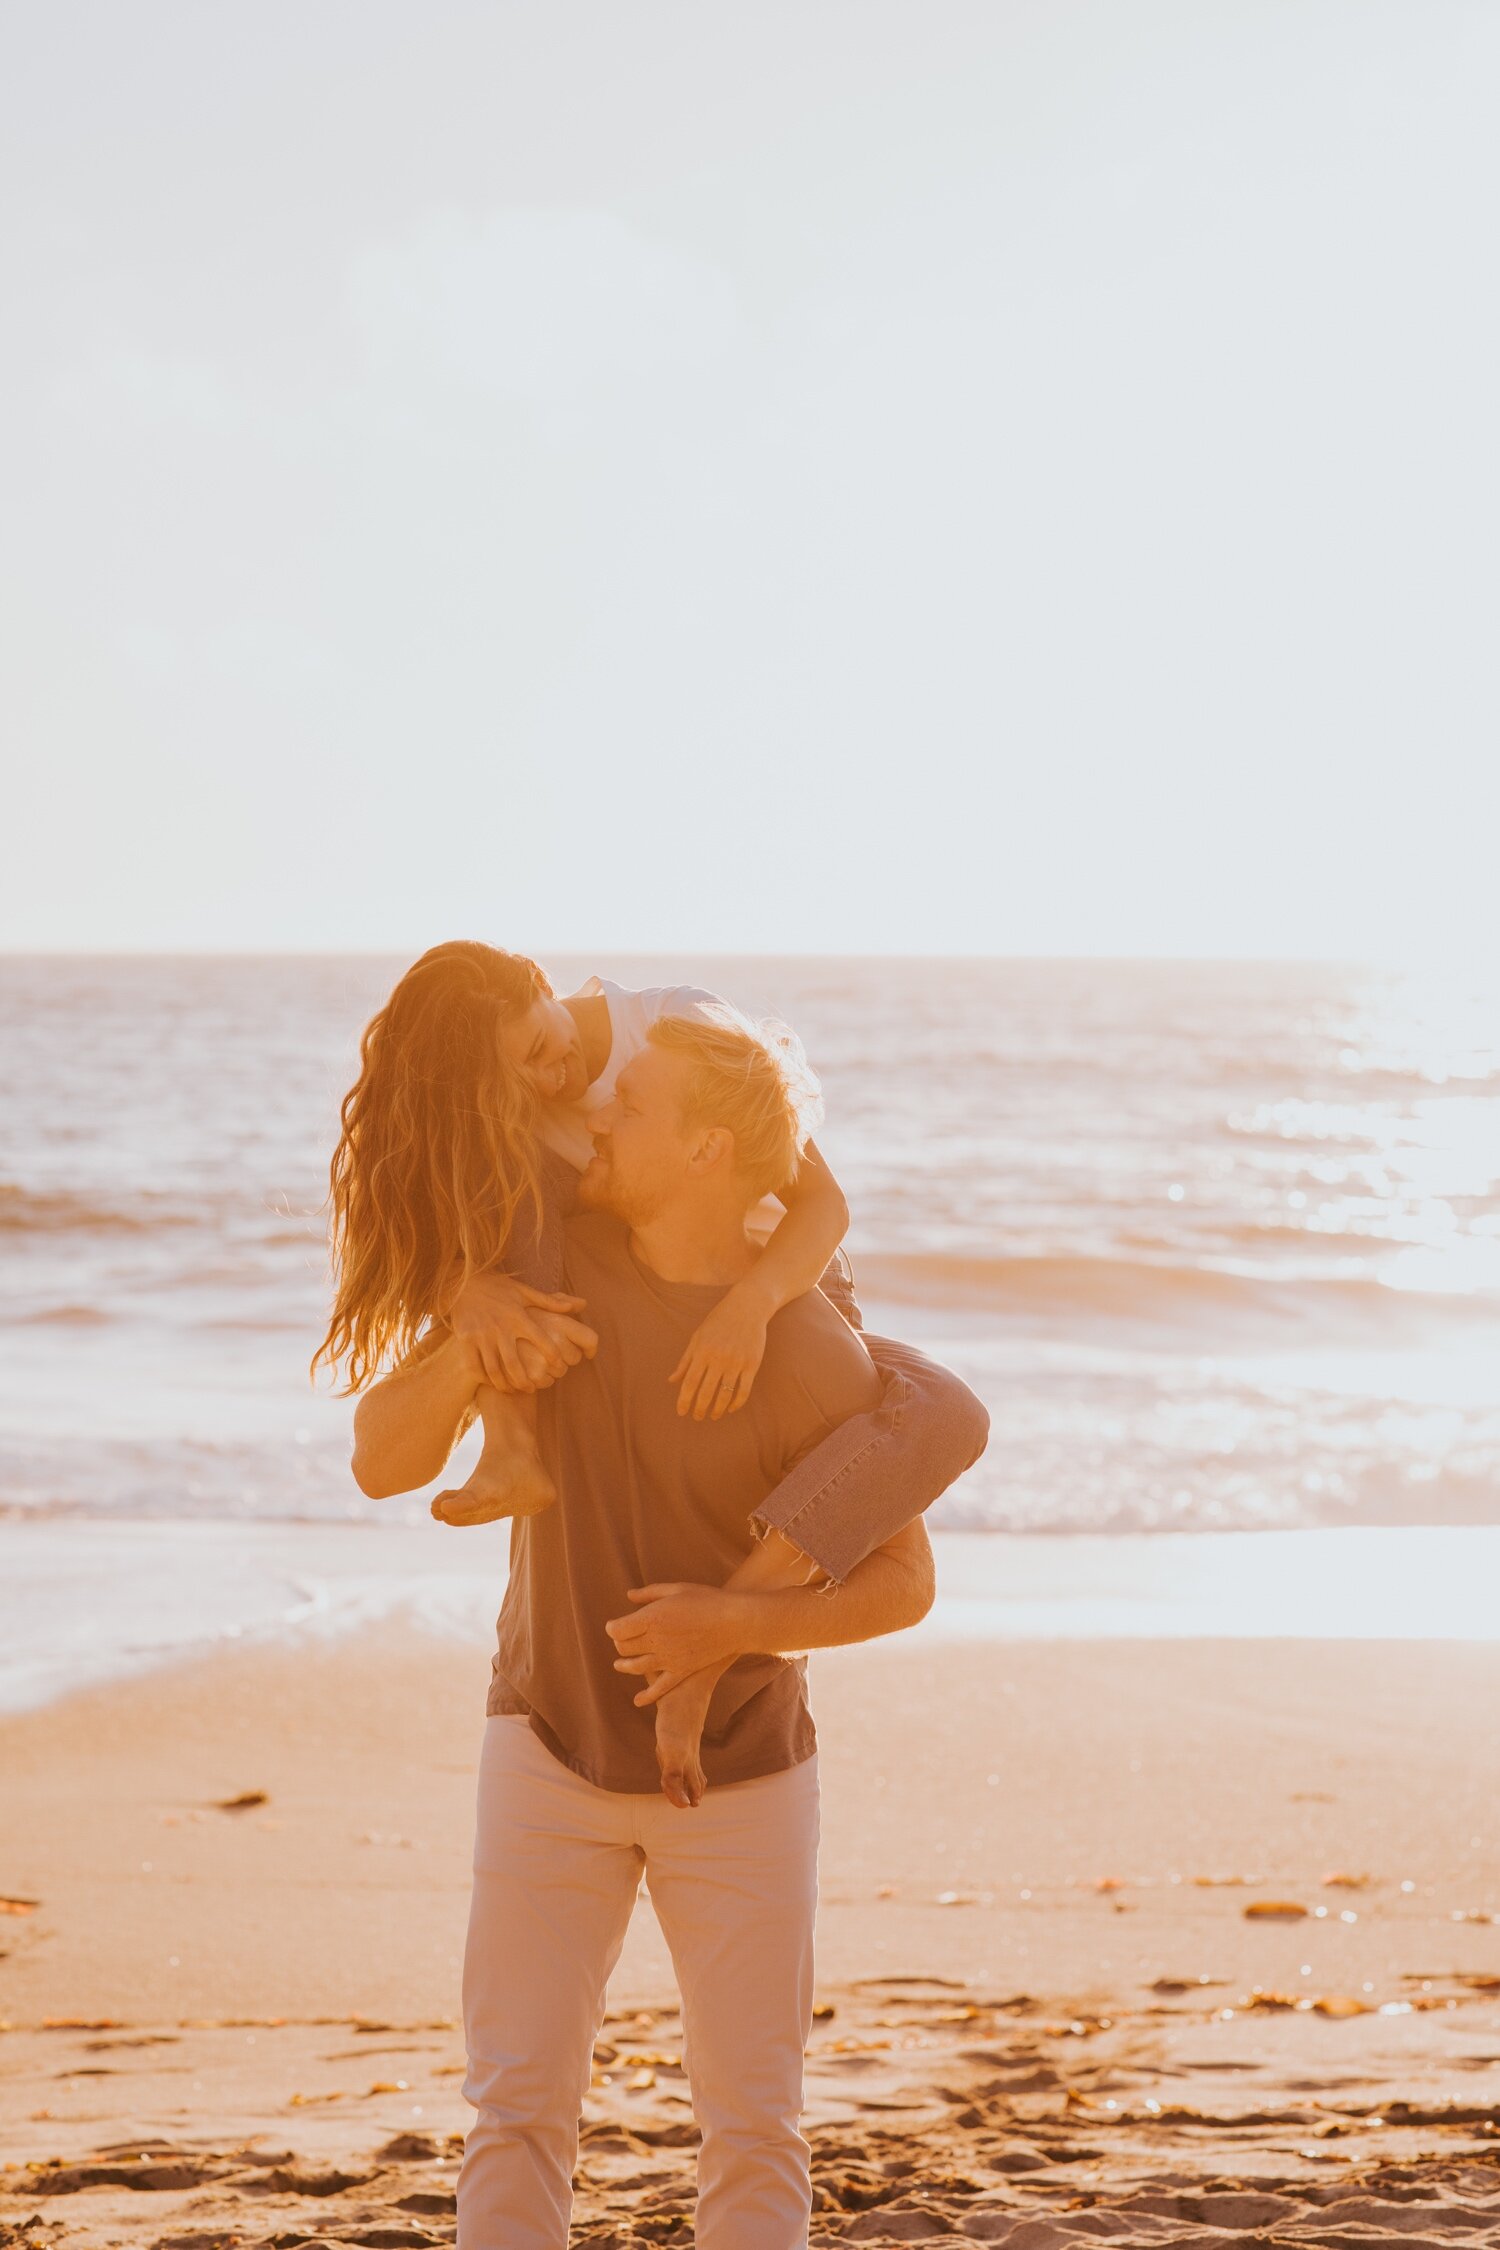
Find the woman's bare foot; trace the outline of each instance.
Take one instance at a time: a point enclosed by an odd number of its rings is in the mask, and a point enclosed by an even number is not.
[[[655,1703],[656,1750],[663,1791],[672,1803],[682,1809],[691,1809],[700,1804],[707,1785],[701,1761],[701,1737],[714,1681],[710,1680],[706,1688],[699,1684],[703,1675],[695,1675]]]
[[[484,1455],[465,1485],[440,1492],[430,1506],[433,1517],[454,1527],[468,1527],[506,1518],[531,1516],[542,1512],[556,1500],[556,1486],[536,1457],[493,1463]]]
[[[535,1437],[534,1412],[529,1403],[483,1388],[476,1397],[485,1432],[481,1458],[464,1486],[443,1490],[430,1505],[433,1518],[456,1527],[468,1527],[496,1520],[539,1514],[556,1500],[556,1486],[539,1459]]]

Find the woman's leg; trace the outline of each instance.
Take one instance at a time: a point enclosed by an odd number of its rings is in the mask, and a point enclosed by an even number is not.
[[[534,1397],[500,1393],[487,1386],[478,1391],[475,1402],[483,1425],[484,1443],[480,1459],[465,1485],[440,1492],[430,1508],[434,1518],[460,1528],[504,1518],[535,1515],[556,1501],[556,1487],[540,1461],[536,1442]]]
[[[836,1582],[923,1511],[981,1456],[988,1438],[989,1416],[981,1401],[954,1372],[908,1344],[860,1332],[884,1386],[881,1405],[838,1426],[811,1454],[805,1456],[754,1512],[750,1524],[758,1537],[777,1530]]]
[[[819,1288],[855,1331],[863,1331],[863,1318],[856,1296],[852,1265],[845,1251],[840,1246],[820,1279]]]

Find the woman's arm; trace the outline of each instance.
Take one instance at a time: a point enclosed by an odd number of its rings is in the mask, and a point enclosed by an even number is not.
[[[591,1356],[598,1341],[594,1331],[574,1317],[584,1309],[584,1300],[570,1294],[544,1290],[500,1269],[492,1269],[456,1286],[439,1312],[455,1336],[470,1343],[478,1353],[486,1382],[501,1392],[530,1392],[561,1376],[584,1355]]]
[[[679,1384],[678,1415],[716,1419],[745,1405],[764,1354],[767,1326],[776,1312],[817,1285],[847,1233],[850,1211],[839,1184],[814,1144],[809,1141],[795,1180],[776,1192],[786,1210],[749,1275],[733,1286],[700,1324],[668,1380]]]
[[[721,1588],[668,1581],[629,1591],[638,1608],[606,1626],[619,1652],[614,1669],[652,1677],[634,1702],[650,1705],[694,1675],[701,1675],[704,1694],[739,1655],[787,1653],[854,1643],[909,1628],[927,1614],[935,1594],[934,1558],[925,1526],[919,1517],[858,1564],[841,1584],[816,1587],[808,1583],[808,1560],[780,1538],[768,1556],[769,1540],[756,1549]]]

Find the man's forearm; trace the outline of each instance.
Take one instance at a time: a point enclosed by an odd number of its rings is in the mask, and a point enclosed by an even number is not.
[[[484,1377],[468,1344],[441,1330],[424,1337],[398,1368],[362,1395],[355,1412],[352,1469],[357,1483],[368,1497],[383,1498],[421,1488],[442,1471],[457,1441],[473,1419],[475,1393]]]
[[[738,1587],[732,1579],[726,1587],[736,1609],[736,1636],[742,1653],[786,1653],[851,1644],[907,1629],[928,1613],[936,1590],[930,1542],[919,1522],[857,1564],[842,1583],[821,1585],[772,1583]]]
[[[757,1543],[713,1597],[724,1608],[717,1623],[733,1635],[732,1650],[678,1676],[693,1678],[704,1700],[739,1656],[751,1653],[783,1653],[853,1643],[905,1629],[918,1622],[931,1606],[935,1585],[931,1547],[924,1526],[917,1521],[855,1567],[840,1585],[828,1580],[809,1559],[776,1532]]]
[[[825,1583],[817,1565],[778,1532],[770,1532],[756,1543],[727,1579],[720,1591],[729,1597],[752,1596],[806,1588],[812,1581]],[[718,1681],[744,1651],[735,1650],[682,1677],[693,1680],[697,1692],[705,1704]],[[747,1623],[753,1613],[746,1610]]]

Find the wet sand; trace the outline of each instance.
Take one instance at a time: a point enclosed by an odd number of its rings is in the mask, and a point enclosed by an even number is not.
[[[993,2240],[1027,2250],[1089,2238],[1131,2243],[1500,2244],[1500,1807],[1493,1746],[1500,1648],[1463,1643],[971,1642],[882,1644],[813,1660],[824,1791],[819,2000],[808,2077],[817,2243]],[[339,1641],[237,1648],[0,1721],[0,2243],[137,2244],[180,2250],[331,2240],[383,2245],[449,2241],[464,2108],[458,2011],[472,1795],[488,1661],[483,1651],[391,1622]],[[694,2140],[673,1987],[661,1939],[644,1899],[611,1994],[585,2118],[575,2242],[690,2242]]]

